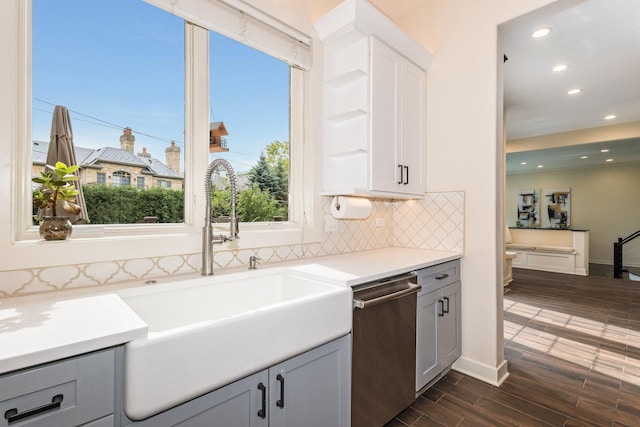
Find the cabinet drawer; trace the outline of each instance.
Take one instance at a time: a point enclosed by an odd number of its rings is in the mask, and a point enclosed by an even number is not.
[[[432,291],[460,280],[460,264],[459,260],[455,260],[422,269],[416,271],[418,282],[422,287],[419,295],[423,295]]]
[[[115,351],[111,349],[69,359],[0,376],[0,427],[9,426],[19,426],[68,427],[81,425],[113,413],[114,409],[115,371]]]

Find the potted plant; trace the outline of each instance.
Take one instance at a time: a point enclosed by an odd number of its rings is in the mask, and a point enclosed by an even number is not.
[[[75,186],[70,183],[79,179],[74,173],[80,168],[76,165],[67,166],[64,162],[58,162],[53,166],[47,165],[45,171],[41,172],[40,176],[32,179],[35,183],[40,184],[40,188],[34,191],[33,203],[36,208],[44,210],[44,216],[40,225],[39,231],[41,236],[46,240],[64,240],[71,235],[72,226],[68,216],[58,216],[58,209],[61,208],[66,212],[70,214],[79,214],[81,210],[80,206],[75,203],[76,197],[79,193]]]

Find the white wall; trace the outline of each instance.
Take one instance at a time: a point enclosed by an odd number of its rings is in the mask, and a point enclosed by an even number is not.
[[[622,164],[612,164],[594,168],[550,171],[522,174],[511,174],[507,176],[506,203],[507,225],[515,226],[517,211],[517,195],[520,189],[571,188],[571,210],[570,227],[576,229],[590,229],[590,262],[606,264],[613,264],[613,243],[620,237],[624,238],[640,229],[640,190],[637,186],[640,182],[640,163],[624,163]],[[625,263],[640,265],[640,256],[634,253],[637,242],[625,247]]]
[[[417,12],[413,12],[397,22],[436,56],[428,73],[427,124],[427,184],[429,191],[456,189],[465,191],[465,256],[462,262],[462,357],[454,368],[496,384],[505,378],[506,368],[503,352],[502,306],[503,220],[502,181],[503,173],[502,146],[497,141],[502,139],[501,103],[498,99],[498,56],[499,24],[551,2],[551,0],[432,0]]]

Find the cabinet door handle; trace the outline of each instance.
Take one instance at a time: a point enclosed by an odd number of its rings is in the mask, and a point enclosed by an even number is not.
[[[449,312],[449,298],[447,297],[443,297],[443,298],[446,302],[446,308],[443,308],[443,312],[446,314],[450,313]]]
[[[441,280],[445,279],[449,277],[449,274],[445,273],[443,273],[435,277],[436,280]]]
[[[404,178],[403,173],[403,169],[404,171],[403,165],[399,164],[398,167],[400,170],[400,180],[396,183],[401,184],[403,184]]]
[[[443,317],[444,315],[444,304],[443,300],[438,299],[438,310],[437,314],[439,317]]]
[[[23,420],[30,417],[54,410],[59,409],[64,398],[62,394],[57,395],[53,396],[51,403],[46,404],[23,412],[18,412],[17,408],[13,408],[6,411],[4,415],[5,419],[9,422],[7,423],[10,424]]]
[[[260,418],[265,419],[266,417],[266,389],[265,385],[261,382],[257,386],[261,393],[261,408],[257,413],[257,414]]]
[[[407,185],[409,182],[409,166],[404,166],[405,172],[406,170],[405,177],[404,185]]]
[[[281,407],[279,408],[284,408],[285,400],[284,401],[285,384],[284,377],[280,374],[276,375],[276,380],[280,382],[280,399],[276,401],[276,406]]]

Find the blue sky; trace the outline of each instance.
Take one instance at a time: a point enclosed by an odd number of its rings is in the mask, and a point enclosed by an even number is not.
[[[136,137],[136,153],[146,147],[153,157],[164,160],[164,150],[173,139],[183,149],[184,139],[184,20],[138,0],[33,0],[33,139],[48,141],[54,105],[63,105],[70,109],[75,145],[85,147],[118,146],[123,127],[131,127]],[[269,142],[289,139],[289,65],[220,35],[210,32],[211,58],[211,121],[223,121],[230,134],[227,138],[230,152],[223,155],[239,171],[248,170]],[[217,153],[211,157],[223,157]]]

